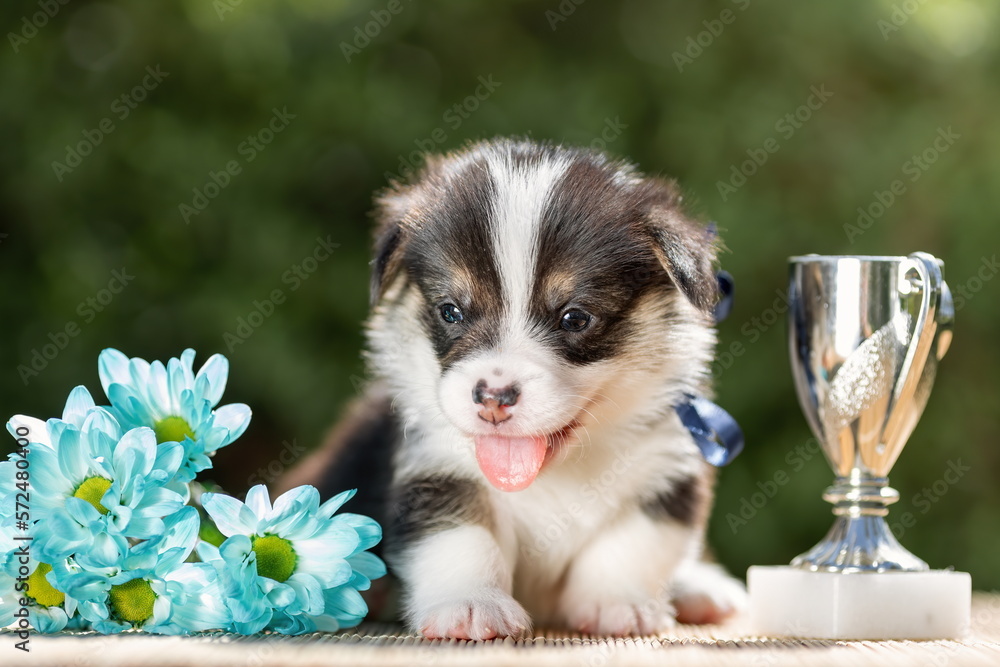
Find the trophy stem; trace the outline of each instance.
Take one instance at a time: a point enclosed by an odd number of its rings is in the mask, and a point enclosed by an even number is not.
[[[799,556],[792,561],[793,566],[813,571],[846,572],[923,571],[929,570],[928,565],[905,549],[894,536],[884,518],[888,513],[888,506],[899,499],[899,493],[888,485],[888,479],[858,474],[849,477],[838,477],[834,485],[827,489],[823,498],[834,505],[835,523],[825,538],[808,552]]]

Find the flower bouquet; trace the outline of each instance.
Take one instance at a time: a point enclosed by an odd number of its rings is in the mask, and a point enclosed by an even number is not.
[[[0,626],[49,633],[68,629],[115,633],[131,629],[167,635],[216,630],[248,634],[269,630],[287,634],[337,630],[358,624],[369,611],[359,592],[386,572],[383,562],[368,550],[381,540],[381,527],[371,518],[336,511],[354,495],[350,490],[322,503],[314,486],[298,487],[271,501],[263,484],[251,488],[244,502],[220,493],[200,493],[204,515],[191,503],[197,474],[212,467],[210,455],[239,438],[248,426],[252,411],[244,404],[219,405],[228,378],[228,360],[215,354],[195,374],[193,349],[167,362],[147,362],[108,348],[99,357],[99,377],[111,405],[99,407],[83,385],[71,391],[61,417],[45,421],[18,415],[6,424],[19,446],[0,466]]]

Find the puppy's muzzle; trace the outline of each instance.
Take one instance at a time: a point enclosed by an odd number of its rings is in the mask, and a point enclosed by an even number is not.
[[[481,378],[472,391],[473,402],[482,406],[478,413],[481,419],[494,424],[498,424],[512,418],[508,408],[516,404],[520,394],[520,387],[515,383],[499,389],[488,387],[486,381]]]

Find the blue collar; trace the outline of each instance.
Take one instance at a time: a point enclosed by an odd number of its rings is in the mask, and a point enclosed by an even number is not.
[[[719,467],[727,465],[743,450],[745,442],[744,434],[735,419],[720,406],[705,398],[687,394],[684,401],[677,405],[675,409],[682,423],[691,434],[706,461],[714,466]],[[725,319],[732,312],[734,297],[734,282],[732,276],[724,271],[720,271],[717,276],[719,287],[720,299],[715,308],[715,318],[717,323]]]
[[[702,397],[686,395],[685,401],[674,407],[682,423],[691,434],[706,461],[712,465],[718,467],[727,465],[743,450],[745,441],[743,433],[735,419],[720,406]]]

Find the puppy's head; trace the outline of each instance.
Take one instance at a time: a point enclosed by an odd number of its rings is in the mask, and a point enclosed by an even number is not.
[[[395,388],[398,401],[415,406],[414,412],[436,411],[467,437],[484,475],[495,487],[510,491],[526,488],[561,445],[582,443],[595,429],[660,419],[683,392],[695,390],[704,383],[714,344],[710,313],[716,299],[713,235],[683,215],[674,184],[640,175],[630,165],[613,162],[596,152],[511,141],[479,143],[460,153],[430,159],[413,184],[393,186],[377,200],[378,231],[371,287],[376,309],[374,345],[394,337],[386,328],[401,328],[395,340],[409,340],[396,355],[397,362],[379,369]]]

